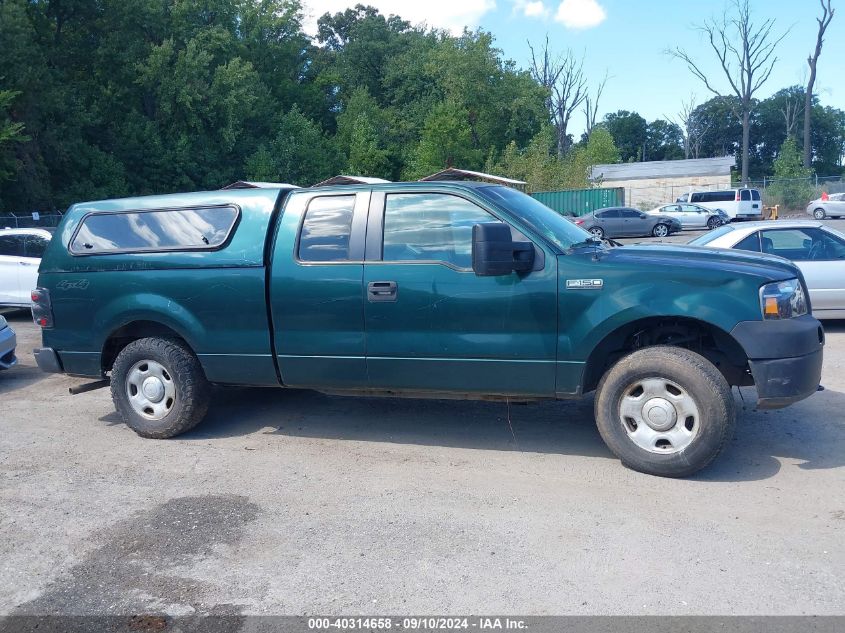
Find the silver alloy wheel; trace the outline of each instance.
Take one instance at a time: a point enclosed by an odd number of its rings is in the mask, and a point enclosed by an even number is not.
[[[129,370],[126,380],[126,389],[129,402],[136,413],[150,420],[159,420],[165,417],[173,408],[176,398],[176,391],[175,384],[170,374],[162,364],[151,360],[143,360],[134,364]]]
[[[605,237],[604,236],[604,230],[598,227],[594,227],[590,229],[590,233],[596,237],[601,238]]]
[[[664,237],[668,236],[669,232],[668,227],[663,224],[659,224],[654,227],[653,232],[654,236],[659,237]]]
[[[714,217],[709,220],[707,224],[708,228],[712,230],[722,225],[722,222],[720,218]]]
[[[639,380],[625,389],[619,405],[619,414],[621,423],[631,441],[639,447],[651,453],[670,454],[676,453],[689,446],[698,434],[700,423],[700,416],[698,406],[690,394],[676,383],[664,378],[653,377]]]
[[[824,220],[826,215],[824,209],[819,208],[814,211],[813,216],[814,214],[815,219],[820,220]]]

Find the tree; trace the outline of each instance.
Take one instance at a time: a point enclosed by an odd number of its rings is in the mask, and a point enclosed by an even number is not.
[[[700,157],[713,157],[739,154],[741,145],[742,129],[740,120],[734,114],[739,105],[737,97],[733,96],[718,97],[718,95],[703,103],[695,108],[694,115],[698,120],[707,121],[707,128],[700,136]]]
[[[608,73],[606,72],[603,79],[597,86],[594,96],[588,91],[584,101],[584,112],[586,121],[585,134],[589,136],[597,122],[597,118],[600,100],[609,77]]]
[[[835,11],[831,6],[831,0],[820,0],[822,11],[822,16],[817,18],[818,26],[816,45],[814,50],[807,60],[810,72],[805,93],[804,112],[804,123],[803,136],[804,142],[803,161],[804,167],[810,167],[812,158],[811,127],[813,90],[816,78],[818,60],[822,51],[824,35],[832,19]]]
[[[13,151],[14,145],[30,139],[24,132],[24,124],[12,120],[10,110],[13,102],[20,93],[8,90],[0,90],[0,182],[9,179],[15,172],[17,163]]]
[[[777,157],[774,162],[774,182],[769,188],[768,193],[775,202],[787,209],[795,209],[803,206],[812,196],[812,188],[810,184],[811,169],[803,166],[803,159],[796,140],[792,137],[788,137],[784,142]]]
[[[698,108],[696,104],[695,95],[692,95],[688,101],[683,101],[681,109],[677,116],[678,118],[678,123],[676,123],[681,131],[684,151],[684,159],[700,158],[702,139],[710,127],[711,123]]]
[[[313,184],[336,174],[339,166],[339,159],[334,149],[317,124],[305,116],[296,105],[280,118],[275,137],[269,144],[260,146],[246,161],[246,174],[249,179],[277,182],[284,182],[306,186]]]
[[[643,151],[647,142],[648,125],[645,119],[637,113],[624,110],[620,110],[614,113],[607,114],[600,125],[606,129],[610,134],[619,150],[621,162],[631,162],[642,160]]]
[[[571,49],[562,55],[555,56],[550,53],[548,36],[547,36],[539,59],[529,41],[532,62],[530,71],[533,78],[547,90],[547,106],[551,112],[552,119],[557,132],[557,152],[559,159],[569,147],[570,139],[568,129],[572,115],[588,97],[587,82],[583,67],[584,59],[577,59]]]
[[[699,28],[706,36],[713,51],[716,55],[729,85],[730,91],[739,99],[733,113],[742,122],[742,161],[741,178],[743,183],[747,183],[749,175],[749,158],[751,117],[754,107],[754,95],[769,78],[777,59],[775,53],[777,46],[787,34],[777,35],[773,33],[775,21],[772,17],[757,25],[753,22],[749,0],[730,0],[734,13],[730,18],[726,11],[720,20],[707,21]],[[717,96],[724,96],[724,92],[716,88],[709,77],[685,50],[676,47],[668,53],[685,62],[691,73],[701,80],[707,89]]]
[[[683,145],[683,132],[677,124],[661,119],[656,119],[648,124],[646,135],[646,140],[643,160],[676,160],[682,158],[684,154]]]
[[[465,166],[472,168],[480,166],[481,154],[473,148],[472,137],[473,133],[469,121],[469,113],[464,107],[453,101],[447,101],[437,105],[426,120],[419,143],[407,174],[412,180],[452,166]]]

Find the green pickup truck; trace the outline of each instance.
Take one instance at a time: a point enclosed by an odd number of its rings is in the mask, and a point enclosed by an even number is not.
[[[135,198],[77,204],[68,211],[43,258],[32,303],[34,320],[43,328],[43,347],[34,351],[38,365],[45,371],[109,380],[116,409],[131,428],[144,437],[167,438],[190,430],[207,414],[211,384],[307,388],[339,394],[512,400],[569,399],[595,391],[595,419],[606,444],[628,467],[655,475],[686,476],[710,464],[731,436],[736,416],[731,385],[756,385],[759,407],[779,408],[809,396],[819,387],[824,333],[812,314],[801,271],[783,259],[763,255],[664,245],[610,248],[529,196],[507,187],[465,182],[420,182],[309,188],[283,186]]]

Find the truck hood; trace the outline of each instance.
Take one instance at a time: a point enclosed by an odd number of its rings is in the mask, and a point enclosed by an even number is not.
[[[719,249],[700,246],[672,245],[662,244],[660,245],[633,245],[616,248],[606,249],[600,257],[604,263],[634,264],[664,267],[667,277],[671,277],[673,268],[691,268],[727,272],[737,275],[751,275],[764,280],[777,281],[801,276],[797,267],[788,260],[777,256],[725,249]]]

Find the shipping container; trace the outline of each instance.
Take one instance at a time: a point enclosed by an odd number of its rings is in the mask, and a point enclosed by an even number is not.
[[[552,209],[562,214],[570,214],[579,216],[587,214],[597,209],[614,206],[624,206],[625,192],[623,187],[615,188],[599,188],[555,191],[535,192],[530,195]]]

